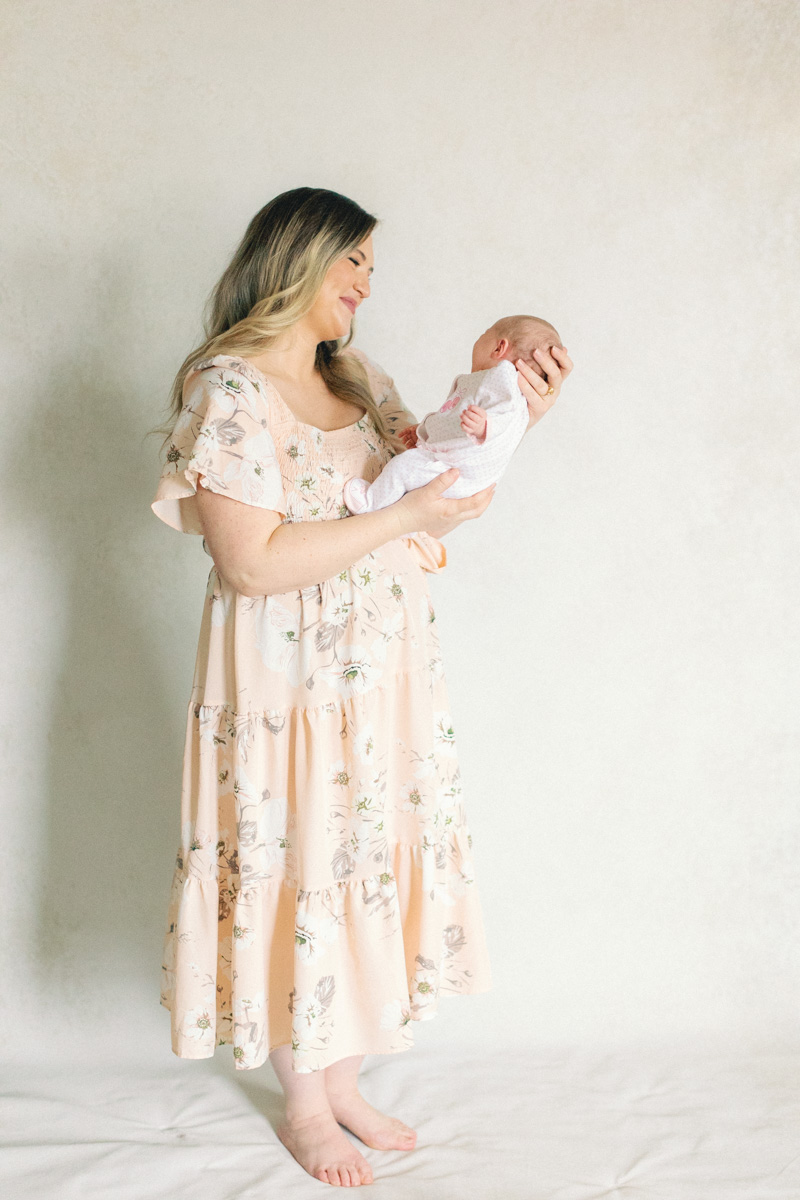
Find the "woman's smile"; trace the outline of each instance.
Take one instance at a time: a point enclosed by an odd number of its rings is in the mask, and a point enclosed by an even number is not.
[[[357,306],[356,301],[349,297],[340,297],[341,301],[347,306],[352,314],[354,314]]]

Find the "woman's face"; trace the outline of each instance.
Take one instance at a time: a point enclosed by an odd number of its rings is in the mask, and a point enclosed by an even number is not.
[[[353,316],[357,308],[370,295],[370,278],[373,268],[373,253],[372,238],[370,234],[359,246],[340,258],[329,268],[315,302],[305,319],[311,323],[318,341],[334,340],[348,335]]]

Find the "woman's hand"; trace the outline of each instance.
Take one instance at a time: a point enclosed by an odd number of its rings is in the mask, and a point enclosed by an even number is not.
[[[533,353],[542,373],[540,374],[521,359],[514,362],[517,369],[517,382],[527,402],[530,419],[526,432],[552,407],[558,397],[563,382],[572,370],[574,365],[565,348],[558,346],[552,346],[549,352],[538,349]],[[548,395],[548,388],[552,388],[552,392]]]
[[[390,507],[395,509],[403,531],[400,536],[421,531],[428,532],[432,537],[440,538],[463,521],[480,516],[487,508],[494,494],[494,483],[470,497],[460,498],[442,498],[441,494],[459,477],[458,468],[451,467],[425,485],[409,491]]]

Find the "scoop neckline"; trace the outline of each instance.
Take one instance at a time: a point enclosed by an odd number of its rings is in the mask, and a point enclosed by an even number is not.
[[[249,360],[232,356],[219,356],[223,357],[229,357],[234,361],[244,362],[254,373],[260,376],[275,395],[293,422],[301,427],[310,429],[324,436],[353,430],[363,421],[369,417],[366,410],[356,421],[348,425],[326,430],[307,422],[300,421],[291,410],[277,388],[267,376]]]

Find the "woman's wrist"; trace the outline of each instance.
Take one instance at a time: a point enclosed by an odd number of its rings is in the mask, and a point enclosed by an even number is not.
[[[405,537],[416,531],[416,526],[412,525],[413,519],[408,506],[400,499],[383,509],[378,511],[386,514],[389,528],[395,530],[389,537]]]

